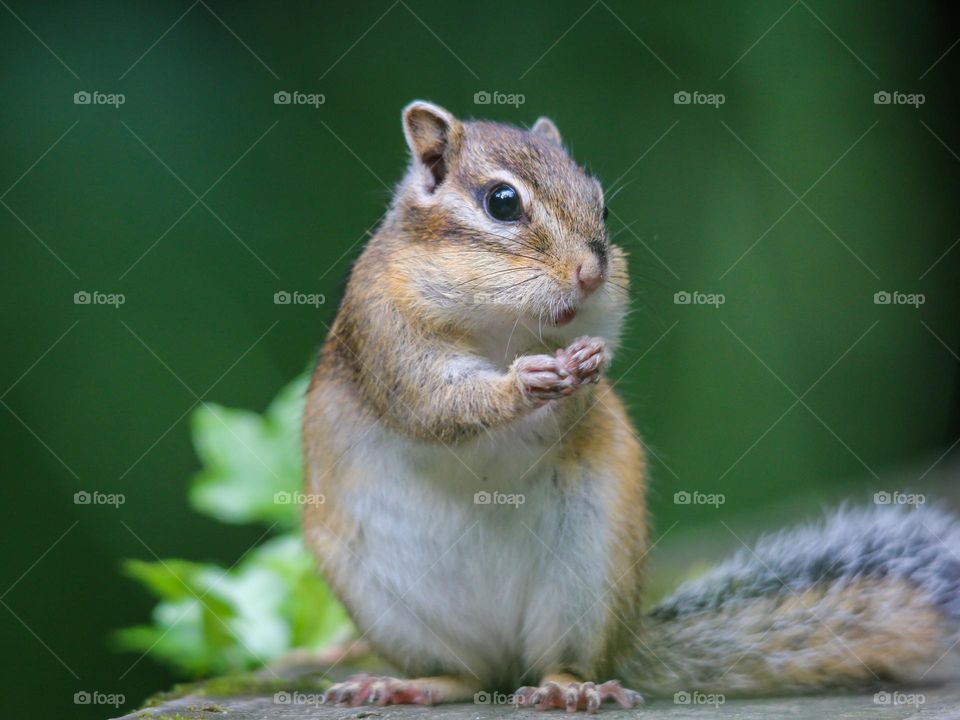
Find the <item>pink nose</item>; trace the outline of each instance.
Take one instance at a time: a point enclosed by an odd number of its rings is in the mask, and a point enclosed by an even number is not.
[[[576,272],[576,279],[579,286],[585,293],[589,294],[596,290],[603,282],[603,277],[601,269],[598,263],[594,262],[589,262],[578,265]]]

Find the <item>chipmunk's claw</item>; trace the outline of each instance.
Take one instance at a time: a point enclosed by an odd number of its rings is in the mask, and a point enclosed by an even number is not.
[[[351,677],[346,681],[332,685],[324,696],[324,703],[356,707],[366,704],[382,706],[392,704],[405,704],[432,705],[431,691],[411,681],[389,677],[381,677],[362,674]]]
[[[544,402],[565,397],[573,393],[577,386],[561,359],[547,355],[534,355],[517,358],[514,365],[517,375],[517,380],[525,396],[536,402]]]
[[[567,347],[556,350],[555,355],[537,355],[518,357],[514,363],[517,380],[524,395],[536,403],[543,403],[572,395],[582,385],[599,382],[600,376],[610,357],[602,338],[582,337],[574,341]]]
[[[600,338],[583,336],[573,341],[568,347],[557,350],[555,355],[573,379],[576,385],[599,382],[601,373],[609,360],[610,355],[606,348],[604,341]]]
[[[573,683],[563,686],[556,682],[548,682],[539,687],[522,687],[513,694],[516,705],[531,706],[538,710],[561,708],[570,714],[581,710],[591,714],[598,712],[600,705],[608,699],[615,700],[623,709],[630,709],[644,703],[641,693],[621,687],[620,681],[613,680],[597,685],[593,682]]]

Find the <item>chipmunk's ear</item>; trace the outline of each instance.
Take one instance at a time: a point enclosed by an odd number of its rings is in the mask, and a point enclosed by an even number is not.
[[[432,184],[427,188],[430,192],[442,183],[447,174],[451,153],[459,142],[461,133],[461,126],[454,116],[446,110],[436,105],[422,101],[414,101],[403,109],[403,123],[406,140],[415,160],[421,164],[428,172]]]
[[[562,139],[559,131],[555,124],[547,117],[539,117],[531,129],[532,132],[545,138],[553,141],[562,145]]]

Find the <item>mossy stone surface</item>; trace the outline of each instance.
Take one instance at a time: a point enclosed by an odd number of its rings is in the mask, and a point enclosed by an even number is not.
[[[194,694],[168,698],[156,705],[125,716],[122,720],[315,720],[423,720],[430,718],[453,720],[481,720],[505,718],[524,720],[568,717],[560,711],[541,712],[504,705],[459,704],[430,707],[401,706],[346,708],[318,704],[320,694],[290,688],[272,692],[218,696]],[[750,700],[730,700],[718,705],[689,705],[675,703],[671,698],[651,700],[643,708],[626,711],[612,705],[604,705],[598,717],[604,720],[639,718],[643,720],[702,720],[722,718],[726,720],[766,720],[770,718],[804,720],[902,720],[913,717],[921,717],[927,720],[956,720],[960,715],[960,686],[918,689],[924,700],[920,705],[878,701],[874,693]]]

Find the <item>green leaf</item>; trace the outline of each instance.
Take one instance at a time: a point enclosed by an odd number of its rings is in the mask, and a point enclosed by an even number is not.
[[[214,565],[174,561],[159,563],[129,562],[128,566],[136,569],[129,573],[152,591],[166,599],[157,606],[153,615],[154,625],[126,629],[114,636],[123,649],[145,652],[192,675],[241,670],[261,665],[295,648],[320,648],[345,636],[352,628],[348,617],[316,570],[314,560],[297,535],[285,535],[271,539],[253,551],[235,568],[226,571]]]
[[[291,535],[279,538],[263,546],[258,552],[258,560],[269,566],[281,579],[281,584],[286,590],[280,604],[280,611],[288,621],[292,647],[321,647],[345,636],[352,626],[347,614],[317,571],[315,558],[305,548],[300,537]]]
[[[300,426],[307,384],[305,376],[287,386],[273,402],[263,416],[249,411],[230,409],[207,403],[193,413],[192,423],[195,446],[204,466],[194,479],[189,495],[192,506],[199,511],[225,522],[238,523],[254,522],[279,523],[286,528],[295,527],[299,521],[299,507],[289,500],[293,494],[302,491],[302,465],[300,447]]]
[[[317,571],[315,561],[297,533],[272,538],[250,552],[242,561],[230,569],[181,559],[150,562],[132,559],[124,563],[123,571],[160,599],[152,614],[152,623],[120,630],[113,637],[121,649],[145,653],[191,676],[218,674],[254,668],[296,648],[319,648],[349,635],[352,627],[347,615]],[[219,520],[232,523],[267,522],[288,530],[298,526],[298,506],[289,500],[301,490],[300,427],[307,381],[303,376],[287,386],[262,414],[207,404],[198,409],[192,418],[194,443],[203,465],[189,490],[192,507]]]
[[[195,590],[195,580],[199,566],[188,561],[170,559],[163,563],[138,560],[128,560],[123,563],[123,570],[125,574],[139,581],[159,598],[166,600],[178,600],[192,596],[191,590]]]

